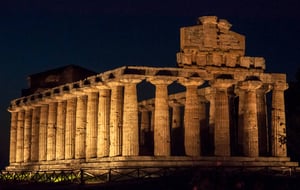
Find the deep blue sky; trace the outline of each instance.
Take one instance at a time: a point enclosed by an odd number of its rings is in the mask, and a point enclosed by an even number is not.
[[[135,65],[176,67],[176,54],[179,50],[179,27],[196,24],[198,16],[214,15],[227,20],[233,25],[231,29],[246,36],[246,54],[250,56],[261,56],[266,58],[267,72],[282,72],[288,74],[288,79],[292,81],[299,65],[298,55],[300,55],[300,3],[296,0],[267,0],[263,1],[253,0],[222,1],[210,0],[206,1],[194,0],[151,0],[147,1],[141,0],[99,1],[89,0],[80,1],[48,0],[38,1],[20,0],[8,0],[0,2],[0,80],[2,84],[0,103],[0,122],[1,126],[0,141],[0,170],[8,161],[9,122],[10,116],[7,110],[10,100],[20,97],[21,88],[28,88],[26,77],[31,74],[63,66],[69,64],[76,64],[100,73],[104,71],[125,65]]]

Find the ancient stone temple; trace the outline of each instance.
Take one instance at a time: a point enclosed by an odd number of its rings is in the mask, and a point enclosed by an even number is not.
[[[193,167],[197,166],[210,167],[220,166],[229,167],[267,167],[288,168],[295,167],[299,164],[290,161],[287,152],[284,92],[288,87],[285,74],[277,73],[265,73],[265,61],[263,57],[250,57],[245,55],[245,37],[230,30],[231,25],[228,21],[212,16],[200,17],[198,25],[180,28],[180,50],[177,54],[177,67],[169,68],[165,67],[125,66],[90,76],[78,81],[66,83],[39,91],[11,101],[11,105],[8,110],[11,114],[10,160],[6,171],[30,171],[83,170],[93,174],[109,168]],[[170,86],[177,86],[185,90],[172,93],[170,92]],[[153,94],[152,98],[139,98],[146,93]]]

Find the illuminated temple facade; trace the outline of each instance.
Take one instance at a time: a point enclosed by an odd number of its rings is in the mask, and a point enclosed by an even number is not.
[[[290,167],[297,166],[296,162],[291,162],[287,154],[286,130],[284,92],[288,87],[285,74],[265,73],[265,58],[245,56],[245,37],[230,30],[231,24],[214,16],[199,17],[199,25],[180,28],[180,50],[177,54],[177,67],[125,66],[56,86],[37,90],[12,101],[8,110],[11,114],[10,149],[9,166],[5,167],[7,171],[38,170],[44,171],[51,170],[83,169],[93,171],[99,169],[118,167],[219,166],[233,166]],[[171,93],[170,86],[178,86],[182,91]],[[151,98],[139,98],[145,95],[154,94]]]

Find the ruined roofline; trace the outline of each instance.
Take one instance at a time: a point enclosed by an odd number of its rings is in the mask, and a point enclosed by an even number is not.
[[[51,69],[44,71],[28,75],[29,78],[32,77],[43,75],[49,73],[57,73],[62,71],[68,68],[75,68],[86,71],[91,73],[95,73],[95,74],[98,72],[93,71],[77,65],[73,64],[70,64],[63,66],[52,69]]]
[[[215,66],[230,67],[232,68],[241,66],[249,68],[252,67],[263,70],[266,68],[265,61],[263,57],[250,57],[245,55],[245,36],[230,30],[232,25],[225,19],[219,19],[215,16],[203,16],[198,18],[198,24],[193,26],[189,26],[180,28],[180,52],[177,53],[177,66],[185,68],[188,67],[198,67]]]

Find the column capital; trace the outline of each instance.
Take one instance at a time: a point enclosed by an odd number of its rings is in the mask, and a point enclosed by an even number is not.
[[[35,107],[36,106],[32,105],[28,104],[28,105],[21,106],[23,107],[18,109],[22,109],[26,111],[27,110],[29,110]]]
[[[70,98],[76,97],[77,96],[71,93],[66,93],[58,96],[56,96],[52,99],[61,100],[66,100]]]
[[[24,110],[24,107],[20,108],[22,107],[10,107],[6,110],[11,113],[16,112],[20,112],[18,111]]]
[[[85,95],[85,93],[83,89],[72,89],[71,92],[72,95],[76,96],[76,97]]]
[[[143,79],[135,78],[129,78],[125,77],[127,78],[121,78],[120,81],[121,82],[124,84],[129,84],[127,83],[132,84],[136,84],[141,82],[142,80]]]
[[[198,86],[202,85],[205,81],[203,79],[195,78],[179,78],[178,82],[183,85],[186,86]]]
[[[253,91],[258,89],[262,87],[263,83],[261,81],[257,80],[249,80],[245,81],[242,81],[238,83],[238,87],[243,90],[249,91]]]
[[[118,81],[110,81],[105,84],[108,85],[110,87],[120,86],[124,86],[124,84],[122,82]]]
[[[282,82],[276,82],[271,86],[273,86],[273,90],[279,91],[283,91],[287,90],[289,86],[288,87],[288,83]]]
[[[174,83],[174,79],[173,79],[169,77],[157,76],[155,77],[147,78],[147,81],[154,85],[170,85],[173,81]]]
[[[44,99],[42,101],[34,103],[35,104],[27,105],[33,107],[44,105],[46,104],[47,105],[51,103],[55,103],[61,100],[63,98],[61,97],[50,97],[52,98],[48,97],[50,98]]]
[[[150,100],[146,100],[139,102],[138,106],[140,107],[138,108],[144,108],[149,110],[150,111],[154,105],[154,99],[148,99]]]
[[[262,86],[256,90],[259,90],[257,91],[263,93],[267,93],[271,91],[272,89],[272,85],[268,84],[262,84]]]
[[[98,86],[94,86],[92,87],[87,87],[83,88],[83,92],[87,93],[88,92],[98,92],[99,91]]]
[[[226,89],[230,87],[231,86],[236,83],[236,81],[232,79],[224,79],[219,78],[209,81],[210,85],[215,88],[220,89]]]
[[[138,105],[139,111],[147,111],[145,110],[149,111],[153,111],[155,106],[154,105],[154,101],[148,104],[140,104]]]
[[[138,108],[140,112],[147,111],[149,111],[150,110],[148,106],[143,105],[139,105]]]
[[[207,100],[209,100],[213,98],[215,98],[216,93],[216,89],[212,88],[206,88],[207,90],[204,96]]]
[[[184,104],[175,99],[169,101],[169,106],[173,108],[174,107],[179,107],[183,105]]]
[[[96,90],[97,89],[100,90],[104,90],[109,89],[111,88],[107,85],[99,85],[95,86],[95,89],[96,87],[95,92]]]

